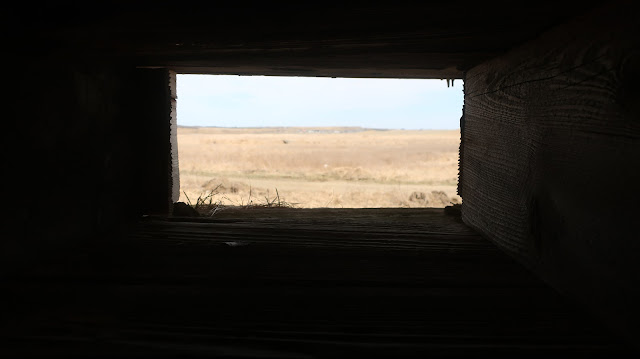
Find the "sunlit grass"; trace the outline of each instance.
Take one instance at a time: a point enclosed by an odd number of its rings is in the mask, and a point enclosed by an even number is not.
[[[345,132],[341,129],[312,132],[294,128],[268,129],[178,128],[178,139],[182,201],[187,202],[187,197],[198,198],[216,189],[216,201],[221,205],[244,205],[251,200],[261,199],[261,204],[270,203],[276,195],[282,203],[295,203],[298,208],[328,207],[361,208],[366,207],[439,207],[461,202],[456,193],[458,166],[459,131],[355,131]]]

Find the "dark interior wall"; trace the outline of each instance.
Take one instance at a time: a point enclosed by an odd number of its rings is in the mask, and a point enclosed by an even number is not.
[[[170,204],[170,146],[167,140],[170,132],[168,86],[168,70],[142,70],[126,65],[89,62],[50,61],[46,66],[23,62],[24,70],[7,73],[13,95],[8,104],[5,149],[7,177],[6,193],[11,207],[9,217],[13,234],[1,242],[5,269],[18,270],[27,268],[31,261],[36,261],[35,250],[45,256],[50,249],[58,249],[95,240],[102,234],[122,229],[145,213],[168,213]]]
[[[61,1],[35,4],[28,2],[15,2],[5,9],[8,38],[4,45],[8,53],[27,53],[40,60],[43,52],[60,51],[77,56],[89,56],[105,59],[127,56],[134,59],[137,66],[173,68],[182,73],[306,76],[435,78],[461,78],[463,72],[478,64],[501,54],[516,45],[536,37],[543,31],[605,1],[582,0],[579,7],[572,3],[556,2],[552,5],[538,1],[520,1],[515,7],[500,1],[423,1],[295,2],[139,1],[114,0],[100,5],[92,6],[78,2]]]
[[[637,224],[639,194],[634,189],[640,181],[640,114],[638,103],[640,96],[636,82],[640,77],[640,47],[637,21],[630,5],[601,9],[555,29],[507,54],[475,67],[466,73],[461,179],[462,212],[464,221],[526,264],[559,290],[576,298],[595,312],[613,328],[637,341],[639,316],[631,314],[640,301],[639,289],[640,269]]]
[[[137,195],[132,197],[137,203],[131,204],[136,208],[140,208],[145,214],[164,215],[170,213],[172,204],[173,190],[172,186],[173,182],[174,167],[172,161],[172,146],[178,144],[172,142],[172,126],[175,121],[174,112],[175,103],[172,99],[175,95],[171,82],[175,80],[174,76],[168,69],[138,69],[135,73],[135,108],[131,115],[132,124],[135,138],[136,148],[131,154],[135,154],[133,161],[137,161],[139,182],[134,190]],[[177,149],[173,147],[173,154],[177,155]]]
[[[13,74],[16,98],[10,105],[14,110],[13,118],[18,128],[10,139],[16,145],[11,147],[25,149],[10,159],[20,169],[13,173],[19,174],[20,181],[13,187],[14,195],[24,198],[31,203],[23,213],[27,234],[46,233],[62,237],[71,237],[99,226],[104,216],[101,204],[103,197],[119,196],[121,192],[114,187],[113,178],[118,170],[115,166],[124,166],[120,160],[126,135],[123,129],[128,86],[126,78],[115,67],[86,64],[60,63],[32,68],[27,66],[20,76]]]

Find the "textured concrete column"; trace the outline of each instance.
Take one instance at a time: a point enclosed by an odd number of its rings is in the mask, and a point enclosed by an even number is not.
[[[638,259],[640,248],[637,231],[637,208],[640,197],[635,189],[640,181],[640,115],[637,104],[638,90],[636,79],[640,78],[639,30],[632,8],[613,7],[601,9],[555,29],[504,55],[471,69],[465,76],[465,99],[460,193],[463,199],[463,220],[525,264],[562,292],[576,298],[596,313],[615,330],[637,339],[640,317],[632,314],[640,299],[640,265]]]

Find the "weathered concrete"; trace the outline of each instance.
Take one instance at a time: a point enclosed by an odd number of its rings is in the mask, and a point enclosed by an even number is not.
[[[637,233],[638,202],[640,197],[635,189],[640,181],[640,113],[637,106],[637,80],[640,75],[640,32],[631,8],[606,7],[558,28],[502,56],[471,69],[465,76],[465,98],[460,193],[464,202],[462,213],[464,221],[506,250],[564,293],[576,298],[596,312],[614,328],[640,343],[639,318],[636,307],[640,300],[640,261],[640,244]]]
[[[458,217],[446,216],[443,209],[326,209],[304,210],[270,208],[220,211],[211,219],[147,219],[127,238],[115,238],[98,246],[86,246],[72,255],[60,255],[74,271],[54,260],[21,276],[2,279],[8,289],[3,299],[13,303],[13,310],[5,315],[0,354],[4,358],[125,358],[230,357],[361,358],[541,358],[598,358],[625,357],[629,350],[583,310],[567,303],[562,297],[497,248],[464,225]]]
[[[24,1],[7,8],[5,51],[8,90],[4,150],[6,156],[5,189],[10,235],[0,241],[2,274],[13,278],[18,300],[39,300],[63,291],[54,307],[67,314],[47,322],[54,327],[76,320],[84,332],[88,323],[103,323],[107,336],[119,336],[118,321],[109,328],[108,315],[125,312],[128,318],[154,318],[154,310],[173,310],[170,301],[184,294],[170,285],[145,288],[149,276],[138,286],[117,282],[129,274],[150,273],[172,263],[175,248],[142,245],[126,253],[104,243],[146,215],[169,213],[175,190],[175,146],[171,147],[171,70],[186,72],[313,76],[444,78],[466,76],[467,89],[462,156],[461,190],[464,220],[555,285],[587,304],[613,327],[637,343],[633,314],[640,284],[634,226],[637,215],[638,151],[638,27],[630,1],[613,2],[585,17],[580,17],[601,1],[582,1],[580,6],[531,2],[505,8],[503,3],[476,2],[467,7],[456,1],[405,6],[396,2],[336,7],[311,2],[291,7],[264,3],[258,7],[208,2],[208,7],[126,1],[99,9],[54,3],[40,7]],[[465,295],[479,299],[487,317],[495,308],[511,327],[524,328],[541,304],[516,290],[496,307],[483,306],[491,301],[469,287],[451,303],[462,303]],[[380,296],[418,315],[438,315],[421,309],[449,305],[434,291],[411,288],[400,301],[389,287],[405,285],[399,270]],[[350,267],[327,268],[333,256],[306,250],[300,258],[318,264],[317,273],[344,275]],[[188,247],[178,265],[215,266],[204,249]],[[619,208],[609,209],[595,205],[609,187],[623,189]],[[264,262],[282,269],[304,266],[291,251],[278,262]],[[409,328],[394,340],[437,342],[443,338],[414,336]],[[216,289],[202,297],[201,309],[209,299],[223,307],[225,291]],[[106,278],[102,270],[120,273],[116,284],[95,289],[96,283]],[[550,354],[552,339],[541,334],[533,347]],[[369,260],[366,245],[339,260]],[[412,257],[407,266],[434,274],[421,259]],[[57,267],[60,277],[19,277],[27,273],[44,273]],[[540,33],[571,18],[575,21],[539,38]],[[367,315],[377,315],[361,306],[364,290],[352,305]],[[257,285],[247,294],[256,297],[272,292]],[[408,311],[390,313],[388,320],[410,318]],[[406,265],[404,256],[386,262],[390,267]],[[184,320],[197,326],[196,315],[186,309]],[[290,235],[295,226],[290,223],[274,237]],[[460,354],[467,350],[463,341],[452,341]],[[156,294],[164,297],[159,306],[148,306]],[[478,335],[476,348],[494,340]],[[452,257],[445,270],[464,265]],[[10,348],[29,347],[31,336]],[[146,294],[140,302],[125,301],[141,292]],[[551,320],[553,330],[572,328]],[[92,274],[74,283],[76,273]],[[214,252],[223,264],[227,253]],[[280,258],[274,246],[266,253]],[[232,308],[239,314],[246,301]],[[523,303],[534,308],[530,313],[520,307]],[[587,334],[579,339],[589,349]],[[521,44],[526,44],[508,55],[504,53]],[[188,290],[195,292],[201,287],[189,284]],[[313,316],[315,307],[302,306]],[[94,353],[100,349],[91,342],[89,347]],[[474,309],[463,312],[474,319]],[[306,283],[297,277],[288,283]],[[86,310],[66,312],[64,307]],[[495,322],[487,328],[501,330]],[[375,309],[387,308],[378,302]]]

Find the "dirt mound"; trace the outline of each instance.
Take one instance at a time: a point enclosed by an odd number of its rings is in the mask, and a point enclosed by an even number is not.
[[[178,217],[196,217],[200,216],[200,213],[195,209],[187,204],[183,202],[176,202],[173,206],[173,211],[172,215]]]

